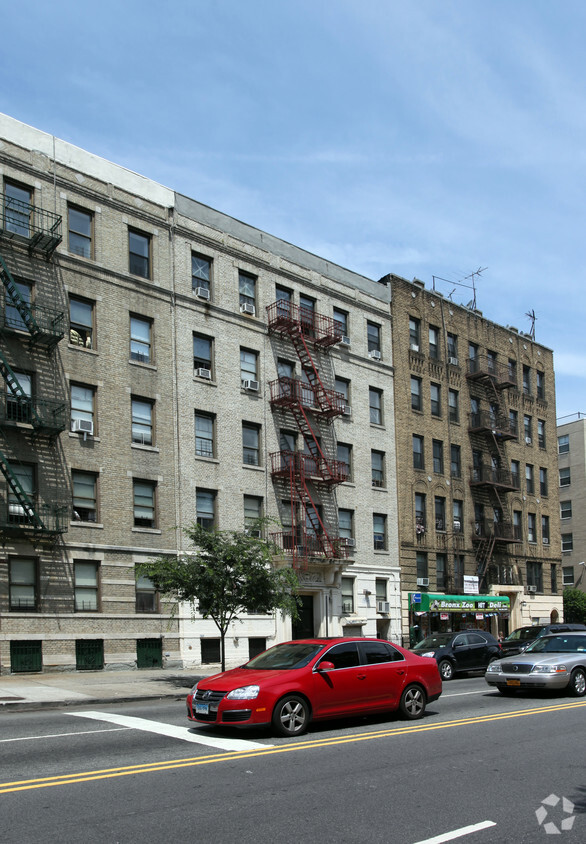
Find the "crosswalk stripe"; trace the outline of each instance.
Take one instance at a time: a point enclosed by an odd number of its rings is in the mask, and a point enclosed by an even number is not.
[[[240,752],[252,749],[269,748],[273,745],[240,739],[226,739],[198,732],[192,732],[189,728],[176,726],[141,718],[100,711],[89,710],[67,713],[77,717],[109,722],[121,726],[153,733],[226,751]]]

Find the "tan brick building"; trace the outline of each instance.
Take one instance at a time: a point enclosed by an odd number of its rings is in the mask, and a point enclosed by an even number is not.
[[[532,622],[562,618],[562,594],[553,353],[515,329],[494,324],[477,310],[457,305],[415,279],[412,283],[391,275],[384,279],[392,291],[391,299],[396,427],[400,556],[404,632],[410,625],[412,634],[477,626],[498,634]]]
[[[586,416],[581,412],[558,420],[557,432],[561,534],[563,585],[586,590],[586,423]]]

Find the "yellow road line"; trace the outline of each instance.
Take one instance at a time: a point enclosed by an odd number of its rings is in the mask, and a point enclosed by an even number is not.
[[[534,715],[545,714],[571,709],[586,707],[586,701],[575,702],[532,708],[532,709],[478,716],[431,724],[424,723],[416,724],[411,723],[396,727],[364,733],[308,740],[276,747],[218,754],[112,768],[26,780],[0,783],[0,794],[79,783],[125,776],[177,769],[237,760],[347,744],[377,739],[453,728],[484,723],[491,723]]]

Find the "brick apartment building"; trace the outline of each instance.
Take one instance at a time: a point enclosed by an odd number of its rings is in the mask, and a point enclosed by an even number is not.
[[[577,413],[570,416],[558,419],[557,430],[561,531],[562,567],[564,587],[573,587],[585,590],[586,585],[586,416],[582,413]]]

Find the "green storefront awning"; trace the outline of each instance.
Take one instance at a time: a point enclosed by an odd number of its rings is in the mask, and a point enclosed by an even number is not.
[[[411,609],[417,612],[494,612],[510,610],[510,600],[508,596],[469,595],[465,596],[457,595],[432,594],[423,592],[416,593],[411,592],[409,596],[409,604]]]

